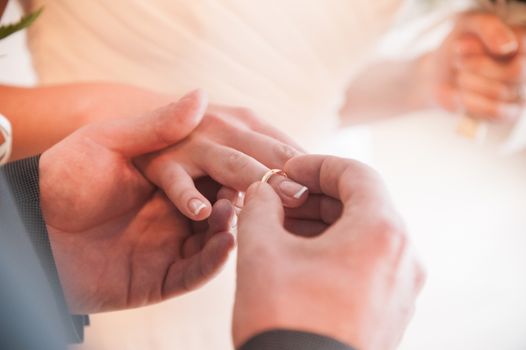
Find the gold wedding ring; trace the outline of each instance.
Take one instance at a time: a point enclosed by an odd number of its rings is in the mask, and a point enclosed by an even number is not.
[[[282,176],[287,177],[287,175],[283,170],[279,169],[271,169],[265,173],[261,179],[261,183],[262,182],[268,183],[271,177],[277,174]]]

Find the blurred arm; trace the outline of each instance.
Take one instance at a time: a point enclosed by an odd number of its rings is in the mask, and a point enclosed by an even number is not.
[[[352,82],[347,91],[345,103],[340,112],[341,120],[344,125],[363,123],[399,115],[431,106],[428,83],[429,59],[427,55],[408,61],[385,61],[369,66]]]
[[[31,88],[26,88],[0,85],[0,113],[10,120],[13,128],[13,160],[19,159],[41,153],[80,127],[94,121],[115,118],[129,117],[149,111],[170,101],[171,98],[147,90],[125,85],[105,83],[83,83]]]
[[[517,91],[521,91],[524,84],[524,62],[522,52],[524,32],[518,28],[512,29],[496,15],[480,12],[466,12],[458,15],[453,29],[437,49],[413,60],[397,62],[383,62],[370,66],[352,82],[347,94],[347,100],[341,111],[342,120],[344,124],[364,122],[398,115],[418,110],[437,106],[450,111],[462,111],[475,118],[493,122],[510,123],[516,120],[522,107]]]

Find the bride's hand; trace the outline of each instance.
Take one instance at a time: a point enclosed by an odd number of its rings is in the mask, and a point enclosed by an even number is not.
[[[510,27],[495,15],[487,13],[467,12],[459,17],[453,30],[438,50],[432,56],[433,70],[436,74],[434,81],[438,82],[433,89],[436,101],[447,110],[464,112],[472,117],[490,122],[511,123],[517,120],[522,110],[524,103],[523,91],[526,80],[526,62],[523,45],[525,33],[523,29]]]
[[[288,137],[259,119],[249,110],[242,108],[219,106],[210,106],[203,120],[196,130],[183,141],[167,149],[147,155],[135,160],[136,164],[150,181],[162,189],[167,196],[184,215],[193,220],[203,220],[210,216],[212,206],[210,201],[196,189],[194,183],[196,179],[207,176],[226,188],[241,192],[245,191],[253,182],[260,180],[269,169],[282,168],[288,159],[300,154],[300,148]],[[294,207],[301,205],[307,197],[306,187],[280,175],[275,175],[270,180],[271,185],[275,188],[285,206]]]

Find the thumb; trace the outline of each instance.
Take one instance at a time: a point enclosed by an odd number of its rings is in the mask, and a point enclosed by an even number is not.
[[[495,56],[506,56],[515,54],[519,48],[519,43],[517,37],[510,27],[506,24],[498,17],[494,15],[485,13],[478,13],[464,16],[461,20],[460,30],[461,32],[475,35],[481,41],[488,52]]]
[[[207,95],[198,89],[186,95],[178,101],[161,108],[143,117],[128,119],[118,120],[104,124],[104,128],[96,129],[96,136],[98,140],[102,140],[103,144],[115,151],[127,157],[133,157],[148,153],[168,147],[180,141],[190,134],[199,124],[203,117],[207,107]]]
[[[245,195],[244,206],[239,216],[238,225],[238,243],[240,252],[246,248],[243,247],[257,242],[258,244],[280,236],[284,231],[283,225],[284,211],[282,203],[279,197],[269,184],[262,182],[256,182],[249,187]]]

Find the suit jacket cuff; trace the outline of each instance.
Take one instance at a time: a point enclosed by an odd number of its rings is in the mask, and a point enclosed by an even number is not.
[[[12,194],[25,227],[38,255],[40,261],[46,273],[47,279],[52,287],[59,306],[65,317],[66,328],[70,337],[69,341],[73,343],[79,343],[83,341],[84,333],[84,326],[89,324],[89,318],[85,315],[70,315],[66,305],[64,296],[56,268],[48,236],[47,228],[43,219],[40,207],[39,174],[39,162],[40,156],[25,159],[9,163],[2,167],[2,171],[10,186]]]
[[[306,350],[354,350],[353,348],[332,338],[313,333],[290,330],[278,329],[264,332],[253,337],[244,344],[239,350],[295,350],[299,349]]]

